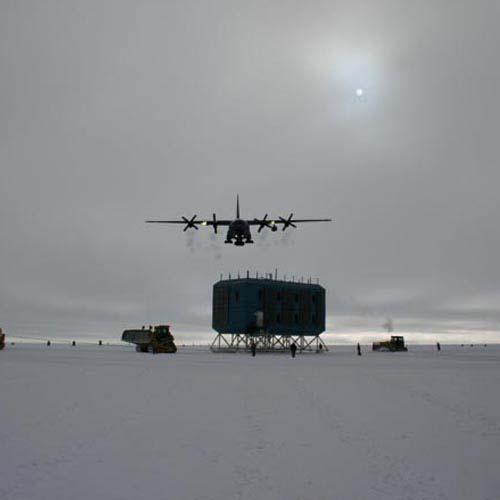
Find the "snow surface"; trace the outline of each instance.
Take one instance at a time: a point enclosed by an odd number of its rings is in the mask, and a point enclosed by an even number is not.
[[[324,354],[299,354],[295,360],[284,354],[258,354],[255,359],[245,354],[213,354],[202,350],[182,349],[175,355],[140,354],[128,347],[49,347],[17,344],[0,353],[0,496],[1,500],[113,499],[309,499],[500,499],[500,347],[443,347],[442,351],[415,348],[406,353],[371,353],[356,357],[353,349],[340,349]]]

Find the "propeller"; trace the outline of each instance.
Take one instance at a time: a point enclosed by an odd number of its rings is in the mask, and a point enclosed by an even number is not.
[[[199,229],[197,226],[198,222],[196,220],[197,215],[195,215],[190,219],[185,218],[187,217],[182,216],[183,221],[187,224],[186,225],[183,230],[184,232],[188,230],[186,229],[193,228],[197,230]]]
[[[262,229],[266,227],[272,230],[272,231],[276,231],[276,227],[274,223],[274,221],[271,221],[267,220],[268,214],[266,213],[264,217],[260,220],[258,219],[254,219],[254,221],[259,223],[258,233],[259,232],[260,233]]]
[[[291,227],[295,228],[297,227],[293,222],[293,214],[292,212],[288,218],[289,219],[286,219],[280,216],[279,219],[283,222],[283,226],[282,230],[284,231],[287,227]]]
[[[218,230],[217,232],[218,223],[217,225],[216,215],[217,214],[213,213],[213,223],[214,233],[217,234]]]

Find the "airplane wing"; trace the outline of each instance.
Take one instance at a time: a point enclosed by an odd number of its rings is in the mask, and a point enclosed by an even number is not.
[[[294,219],[290,222],[296,223],[317,222],[330,222],[333,220],[331,219]],[[279,224],[287,224],[289,220],[280,218],[274,220],[270,218],[267,222],[278,225]],[[249,220],[247,221],[249,225],[257,225],[261,224],[261,220],[253,219],[255,220]]]
[[[198,226],[212,226],[217,233],[217,226],[229,226],[232,221],[230,220],[218,220],[214,213],[212,219],[197,219],[197,215],[195,215],[189,219],[185,217],[182,217],[181,220],[148,220],[144,222],[148,223],[169,224],[180,224],[185,226],[183,232],[190,228],[198,230]]]
[[[287,227],[292,227],[296,228],[296,223],[319,222],[331,222],[333,219],[293,219],[293,213],[287,218],[279,217],[276,219],[268,219],[267,213],[262,219],[255,219],[247,221],[249,225],[259,225],[259,232],[265,227],[276,230],[278,225],[282,225],[283,232]]]

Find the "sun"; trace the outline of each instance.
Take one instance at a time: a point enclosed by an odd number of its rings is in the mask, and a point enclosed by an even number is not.
[[[361,88],[357,88],[355,93],[356,93],[357,98],[358,97],[362,97],[364,94],[364,90]]]

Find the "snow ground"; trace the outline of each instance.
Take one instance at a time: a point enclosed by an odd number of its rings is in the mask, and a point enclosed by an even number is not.
[[[353,349],[338,349],[328,353],[299,355],[294,360],[283,354],[258,354],[255,359],[245,354],[217,354],[186,348],[173,355],[138,354],[131,347],[50,347],[17,344],[0,353],[0,496],[1,500],[160,499],[178,500],[267,499],[436,499],[500,499],[500,346],[455,348],[444,346],[440,354],[432,349],[412,349],[407,353],[366,353],[359,359]]]

